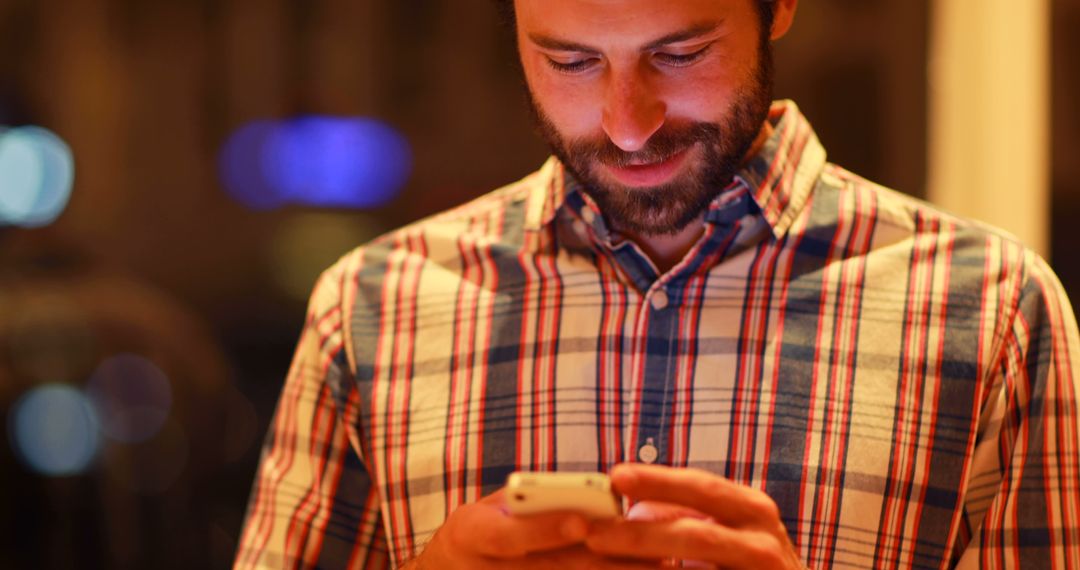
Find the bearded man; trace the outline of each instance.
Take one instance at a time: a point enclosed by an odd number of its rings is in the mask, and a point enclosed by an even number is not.
[[[432,568],[637,568],[679,565],[717,568],[1080,567],[1080,453],[1075,375],[1080,343],[1071,307],[1047,263],[1007,236],[878,186],[825,161],[825,151],[793,102],[771,102],[771,43],[790,29],[798,0],[502,0],[501,7],[516,32],[520,61],[539,127],[555,156],[535,174],[466,205],[399,230],[352,252],[324,274],[313,293],[308,319],[270,431],[237,557],[237,568],[274,567]],[[502,487],[512,471],[599,471],[609,473],[628,510],[623,517],[593,522],[574,512],[510,516]]]

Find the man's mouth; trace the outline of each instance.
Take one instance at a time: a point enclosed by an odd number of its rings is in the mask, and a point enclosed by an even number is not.
[[[685,149],[660,161],[652,163],[630,164],[617,166],[603,163],[604,168],[620,183],[629,187],[653,187],[662,185],[670,181],[679,172],[690,150]]]

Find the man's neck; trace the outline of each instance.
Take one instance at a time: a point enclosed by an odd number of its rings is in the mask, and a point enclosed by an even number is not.
[[[632,232],[621,232],[629,239],[638,245],[656,266],[661,275],[666,273],[683,260],[688,253],[701,238],[705,230],[704,218],[700,217],[675,235],[652,235],[636,234]],[[743,164],[758,154],[765,143],[772,134],[773,130],[772,124],[766,121],[750,149],[744,157]]]

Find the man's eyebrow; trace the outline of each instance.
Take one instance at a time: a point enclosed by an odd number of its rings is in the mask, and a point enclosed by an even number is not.
[[[644,49],[645,51],[656,49],[669,44],[682,42],[695,39],[709,34],[720,28],[720,22],[707,22],[694,25],[688,28],[664,36],[647,44]]]
[[[582,44],[552,37],[533,33],[529,35],[530,41],[540,47],[546,49],[554,51],[594,53],[601,53],[598,49]]]
[[[650,42],[643,47],[641,51],[647,51],[659,48],[669,44],[692,40],[713,32],[720,27],[720,22],[709,22],[696,24],[685,29],[668,34]],[[583,44],[540,34],[534,33],[529,35],[530,41],[539,47],[555,51],[590,53],[601,53],[600,49]]]

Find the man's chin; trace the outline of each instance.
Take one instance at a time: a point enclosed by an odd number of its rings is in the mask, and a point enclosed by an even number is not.
[[[686,227],[689,223],[680,223],[686,218],[694,219],[696,214],[687,216],[687,212],[673,211],[672,206],[683,211],[689,207],[680,200],[674,198],[680,195],[673,185],[667,185],[656,187],[630,187],[604,180],[603,182],[595,178],[591,180],[582,180],[584,192],[590,196],[604,214],[612,229],[622,233],[645,236],[673,235]]]
[[[700,218],[699,214],[687,215],[677,218],[666,212],[646,221],[639,220],[632,224],[628,224],[628,228],[625,232],[637,236],[648,238],[670,237],[679,234]],[[689,217],[689,221],[682,220]]]
[[[598,195],[589,193],[604,214],[607,221],[616,232],[643,237],[658,237],[675,235],[687,228],[693,221],[700,218],[701,212],[695,211],[691,212],[689,207],[682,208],[683,211],[673,211],[670,204],[662,205],[650,200],[651,204],[646,206],[637,201],[627,200],[626,193],[619,197]],[[633,189],[628,192],[641,193],[642,189]]]

